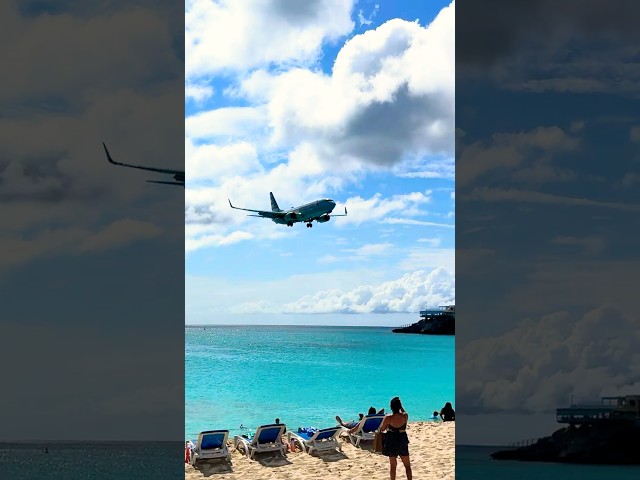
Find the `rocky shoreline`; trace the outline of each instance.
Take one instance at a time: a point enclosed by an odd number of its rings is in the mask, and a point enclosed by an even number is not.
[[[393,329],[393,333],[409,333],[435,335],[455,335],[455,316],[451,315],[442,315],[438,316],[426,318],[406,327]]]

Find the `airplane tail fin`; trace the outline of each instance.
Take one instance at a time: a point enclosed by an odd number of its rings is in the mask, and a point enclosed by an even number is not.
[[[270,192],[271,207],[273,212],[280,212],[282,211],[279,207],[274,197],[272,192]]]

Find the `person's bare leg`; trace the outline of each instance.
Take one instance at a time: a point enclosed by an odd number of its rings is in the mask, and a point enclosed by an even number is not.
[[[336,418],[335,416],[337,422],[342,426],[346,428],[348,428],[348,423],[342,421],[341,417],[337,415]]]
[[[395,457],[389,457],[390,463],[390,480],[395,480],[396,478],[397,458]]]
[[[400,457],[405,467],[407,480],[412,480],[412,472],[410,462],[410,457],[408,456],[402,456]]]

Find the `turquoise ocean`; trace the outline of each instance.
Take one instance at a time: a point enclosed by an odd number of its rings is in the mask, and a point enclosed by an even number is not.
[[[277,417],[290,428],[305,426],[323,428],[335,425],[335,416],[339,415],[346,420],[356,418],[359,412],[365,413],[370,406],[388,409],[391,397],[399,396],[410,415],[410,421],[427,420],[448,401],[455,402],[455,340],[453,336],[440,336],[393,334],[390,328],[370,327],[246,326],[189,326],[185,330],[185,438],[196,439],[198,432],[213,429],[230,429],[230,436],[247,432],[240,425],[253,430],[260,425],[272,423]]]
[[[504,449],[505,447],[471,446],[456,445],[456,480],[471,480],[489,478],[493,480],[554,480],[558,479],[567,480],[637,480],[640,476],[640,467],[634,466],[581,465],[541,462],[499,461],[491,459],[489,455],[494,451]]]

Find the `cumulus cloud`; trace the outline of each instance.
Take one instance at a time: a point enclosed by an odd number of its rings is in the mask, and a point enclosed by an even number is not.
[[[262,171],[262,167],[258,159],[257,151],[252,143],[242,142],[220,146],[213,144],[204,144],[196,147],[189,140],[185,144],[186,170],[186,178],[188,182],[204,179],[215,179],[219,181],[226,176],[242,175],[249,172],[253,173]]]
[[[378,314],[395,313],[415,313],[422,309],[448,303],[454,302],[455,296],[455,284],[454,275],[443,267],[429,271],[416,271],[405,275],[395,280],[375,285],[363,285],[347,291],[337,289],[322,291],[302,297],[296,301],[280,305],[274,305],[267,302],[257,303],[244,303],[234,308],[234,313],[260,313],[318,314],[331,313],[353,314],[374,313]]]
[[[274,63],[312,63],[317,57],[323,42],[335,40],[351,32],[355,25],[350,16],[353,5],[353,0],[313,0],[302,2],[294,2],[283,0],[190,0],[186,3],[185,20],[185,51],[186,57],[185,74],[188,79],[229,70],[245,70]]]
[[[342,22],[352,13],[350,2],[314,1],[303,8],[277,2],[258,3],[193,0],[187,7],[187,84],[199,85],[197,75],[226,74],[230,85],[220,92],[235,105],[197,113],[185,119],[187,187],[185,195],[186,241],[193,249],[216,245],[239,225],[256,240],[276,235],[272,222],[253,219],[228,207],[229,197],[235,206],[269,210],[268,195],[272,191],[283,209],[328,196],[337,201],[336,214],[348,209],[348,216],[331,219],[338,226],[350,226],[368,222],[379,222],[390,215],[404,219],[431,214],[424,209],[431,201],[431,191],[415,192],[384,198],[380,193],[368,198],[353,196],[345,201],[340,195],[349,185],[361,186],[370,174],[382,171],[404,178],[453,178],[454,86],[454,2],[444,8],[428,26],[393,18],[376,28],[354,36],[340,48],[331,72],[325,73],[315,67],[322,44],[350,32],[354,24]],[[323,26],[306,49],[300,31],[314,29],[319,17]],[[282,42],[288,44],[276,56],[271,49]],[[224,33],[232,24],[237,32]],[[262,41],[266,31],[270,41]],[[282,30],[273,29],[282,22]]]
[[[598,400],[600,396],[636,393],[640,387],[640,331],[638,327],[638,318],[630,316],[611,306],[604,306],[592,310],[581,316],[563,311],[545,315],[538,319],[523,321],[519,326],[500,336],[475,340],[458,350],[457,357],[459,403],[464,404],[469,413],[509,412],[516,413],[548,412],[567,404],[572,396],[577,400]]]
[[[289,146],[307,142],[322,161],[332,165],[348,165],[358,162],[374,167],[390,167],[410,157],[453,154],[454,108],[454,3],[441,11],[429,26],[423,27],[417,23],[398,19],[389,20],[377,28],[355,36],[346,43],[337,55],[331,75],[300,68],[293,69],[281,74],[272,74],[262,70],[255,72],[242,83],[241,92],[252,100],[266,102],[273,133],[271,140],[275,145]]]

